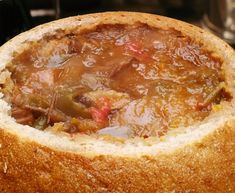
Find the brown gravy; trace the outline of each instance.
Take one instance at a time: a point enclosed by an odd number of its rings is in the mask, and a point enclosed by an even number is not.
[[[199,44],[175,29],[164,30],[150,27],[144,24],[129,25],[102,25],[93,30],[78,34],[69,34],[62,36],[48,37],[32,44],[31,48],[16,56],[13,62],[12,77],[15,84],[13,92],[7,94],[13,105],[12,114],[19,123],[31,125],[39,129],[44,129],[58,122],[63,122],[63,130],[69,133],[105,133],[101,130],[106,127],[110,127],[108,134],[117,126],[123,127],[123,135],[147,137],[164,135],[169,128],[175,128],[181,126],[187,126],[203,119],[210,113],[213,104],[218,104],[222,100],[227,100],[223,86],[223,75],[221,69],[222,62],[210,52],[203,50]]]

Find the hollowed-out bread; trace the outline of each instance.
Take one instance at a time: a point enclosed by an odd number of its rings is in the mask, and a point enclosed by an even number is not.
[[[45,24],[23,33],[10,40],[0,48],[0,68],[2,72],[0,76],[1,85],[5,83],[5,78],[8,74],[4,69],[10,64],[16,54],[30,47],[32,43],[39,40],[48,35],[62,33],[66,34],[72,30],[77,32],[93,28],[101,24],[126,24],[131,25],[137,22],[144,23],[150,26],[165,29],[174,28],[200,44],[202,49],[212,51],[222,62],[226,87],[232,98],[229,102],[220,103],[222,107],[218,112],[213,112],[201,122],[182,128],[177,128],[168,132],[164,137],[154,137],[150,139],[134,138],[128,139],[121,143],[111,140],[85,135],[78,135],[74,138],[50,132],[41,131],[34,128],[16,123],[10,115],[10,105],[1,98],[0,103],[0,192],[133,192],[235,192],[235,107],[233,98],[235,85],[235,57],[234,50],[221,40],[213,35],[195,26],[176,20],[160,16],[142,13],[120,12],[107,12],[67,18]]]

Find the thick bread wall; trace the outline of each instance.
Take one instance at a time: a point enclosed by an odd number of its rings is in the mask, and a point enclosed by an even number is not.
[[[173,151],[159,153],[155,155],[151,154],[147,154],[142,156],[121,156],[114,152],[111,154],[97,154],[86,156],[84,153],[62,150],[52,144],[47,146],[41,141],[30,132],[26,133],[27,137],[23,137],[18,128],[10,129],[15,124],[9,125],[0,128],[0,192],[165,192],[235,192],[235,117],[231,116],[230,122],[224,119],[223,124],[214,125],[212,119],[208,125],[214,128],[210,130],[209,134],[202,135],[197,142],[193,142],[187,138],[178,146],[174,147]],[[54,33],[58,29],[65,29],[77,27],[77,30],[87,29],[103,23],[126,23],[131,24],[138,21],[147,23],[152,26],[166,28],[173,27],[195,39],[202,43],[204,48],[215,51],[224,62],[224,68],[226,76],[226,81],[229,85],[231,90],[234,91],[235,77],[235,58],[234,51],[225,43],[211,34],[191,25],[175,20],[163,17],[146,14],[136,13],[119,12],[115,13],[104,13],[87,15],[64,19],[40,26],[18,36],[7,43],[0,48],[0,69],[4,69],[7,63],[11,62],[13,51],[18,51],[30,45],[30,41],[35,41],[41,38],[48,33]],[[5,119],[1,120],[8,113],[3,109],[0,114],[5,114],[0,116],[0,125],[6,124]]]
[[[0,152],[0,192],[17,192],[21,193],[34,192],[104,192],[129,192],[133,193],[152,192],[227,192],[235,192],[235,156],[234,152],[235,148],[235,136],[234,127],[235,121],[229,121],[226,125],[196,144],[186,146],[170,154],[162,154],[158,156],[143,156],[139,158],[127,157],[119,157],[118,155],[106,156],[85,157],[78,154],[55,151],[31,141],[22,141],[21,139],[0,130],[0,141],[1,145]]]
[[[29,31],[23,33],[14,38],[1,47],[0,48],[0,69],[4,69],[5,67],[11,60],[15,51],[19,52],[25,48],[30,47],[32,41],[36,41],[40,39],[45,35],[54,34],[59,30],[63,30],[64,33],[68,33],[72,30],[78,33],[84,30],[89,29],[101,24],[117,24],[115,23],[132,24],[138,22],[146,23],[151,26],[167,29],[174,28],[180,31],[184,34],[191,37],[193,41],[198,41],[204,49],[208,49],[215,52],[221,59],[224,62],[223,65],[225,72],[226,81],[231,91],[234,91],[235,77],[235,55],[233,49],[221,40],[213,35],[199,28],[189,24],[176,20],[160,16],[142,13],[120,12],[108,12],[106,13],[91,14],[82,16],[72,17],[48,23],[37,27]],[[24,132],[24,136],[41,143],[41,140],[37,136],[43,137],[40,131],[36,131],[32,128],[30,129],[21,125],[18,126],[14,126],[13,134],[17,134],[19,130],[24,127],[24,130],[29,132]],[[182,137],[179,142],[172,146],[174,150],[177,145],[187,144],[189,139],[194,139],[198,136],[204,135],[199,132],[187,137]],[[13,124],[6,123],[4,116],[0,116],[0,120],[2,117],[7,125],[1,124],[4,122],[0,122],[0,127],[6,128],[11,130]],[[53,140],[49,140],[57,142],[53,146],[61,148],[58,144],[59,140],[52,136]],[[210,132],[215,131],[209,125],[213,124],[214,120],[211,120],[206,123],[211,130]],[[78,149],[73,145],[65,145],[71,149]],[[99,146],[103,146],[103,142],[101,142]],[[222,117],[219,124],[221,126]],[[192,133],[189,128],[188,133]],[[83,140],[84,136],[81,136],[81,140]],[[90,144],[88,138],[88,142],[83,142],[89,144]],[[105,152],[109,151],[108,148]],[[170,144],[174,144],[171,141]]]

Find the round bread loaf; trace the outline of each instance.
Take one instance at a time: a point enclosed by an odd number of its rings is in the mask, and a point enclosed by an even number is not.
[[[222,61],[222,68],[227,91],[231,96],[231,100],[221,103],[221,108],[207,116],[204,120],[185,127],[180,127],[169,131],[162,137],[151,137],[151,139],[140,138],[132,138],[119,142],[114,139],[110,140],[90,135],[78,134],[74,137],[38,130],[30,126],[19,124],[10,116],[11,104],[6,102],[3,95],[0,101],[0,192],[134,192],[235,192],[235,110],[234,105],[235,81],[235,57],[234,50],[224,42],[215,36],[195,26],[176,20],[160,16],[142,13],[122,12],[107,12],[66,18],[45,24],[23,33],[10,40],[0,48],[0,84],[4,85],[9,74],[5,69],[10,66],[15,56],[30,47],[36,42],[47,36],[61,34],[67,35],[73,31],[79,33],[93,28],[100,25],[107,25],[119,24],[132,25],[136,23],[143,23],[149,26],[166,30],[173,29],[181,32],[184,36],[189,37],[200,45],[200,49],[207,50]]]

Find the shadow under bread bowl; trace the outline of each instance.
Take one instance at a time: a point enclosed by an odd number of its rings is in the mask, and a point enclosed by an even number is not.
[[[174,192],[235,192],[235,162],[234,143],[235,135],[234,82],[235,55],[233,49],[217,37],[201,29],[186,23],[165,17],[141,13],[121,12],[107,12],[67,18],[39,26],[12,39],[0,48],[1,88],[2,95],[0,114],[0,192]]]

